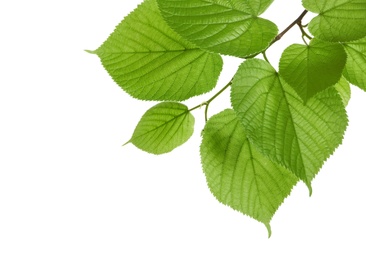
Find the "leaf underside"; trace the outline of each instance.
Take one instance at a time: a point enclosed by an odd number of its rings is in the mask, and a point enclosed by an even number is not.
[[[213,194],[220,202],[233,208],[265,224],[270,235],[270,228],[269,224],[272,217],[285,198],[290,194],[292,188],[296,183],[298,179],[292,173],[281,166],[271,161],[263,155],[251,144],[246,136],[244,128],[238,119],[235,112],[231,109],[227,109],[209,119],[204,129],[203,134],[202,143],[200,149],[202,166],[210,189]]]
[[[311,181],[326,160],[341,143],[348,122],[346,113],[341,99],[337,91],[333,88],[329,88],[317,94],[304,105],[301,99],[291,87],[283,80],[269,63],[253,58],[242,63],[234,78],[231,94],[231,102],[246,130],[247,136],[262,153],[289,169],[308,185],[311,193]]]
[[[309,31],[315,36],[323,40],[335,42],[345,42],[359,39],[366,36],[366,0],[329,0],[325,1],[313,0],[303,0],[303,6],[309,11],[320,14],[309,23]]]
[[[182,36],[204,49],[223,54],[242,57],[262,51],[267,47],[277,34],[278,30],[275,24],[265,19],[260,18],[257,16],[266,10],[273,0],[259,0],[255,1],[243,0],[228,0],[224,1],[212,0],[158,0],[159,7],[163,16],[169,25]]]
[[[344,44],[345,49],[348,55],[347,62],[343,73],[346,79],[351,83],[357,86],[366,91],[366,37],[357,41],[352,42]]]
[[[338,43],[331,43],[313,39],[309,45],[294,44],[285,49],[280,59],[279,72],[280,74],[298,94],[305,102],[318,93],[331,86],[337,83],[341,78],[343,69],[346,63],[347,56],[342,45]]]
[[[186,142],[193,134],[194,126],[194,118],[186,106],[180,103],[168,102],[164,102],[158,104],[151,108],[144,114],[136,127],[130,142],[134,144],[137,147],[147,152],[155,154],[160,154],[167,153]]]
[[[145,0],[117,26],[115,30],[103,44],[94,52],[99,56],[105,68],[117,84],[134,98],[145,100],[172,100],[179,101],[208,92],[214,88],[222,68],[222,58],[217,54],[209,53],[200,49],[193,44],[185,40],[170,28],[163,19],[160,14],[155,0]]]

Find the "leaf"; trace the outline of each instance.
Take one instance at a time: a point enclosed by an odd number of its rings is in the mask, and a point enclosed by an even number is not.
[[[285,49],[280,59],[279,72],[280,74],[294,89],[305,102],[321,91],[337,83],[340,79],[344,67],[346,63],[347,56],[341,44],[324,42],[319,40],[313,39],[308,46],[306,45],[294,44]]]
[[[312,19],[309,25],[309,31],[315,36],[327,41],[338,42],[345,42],[359,39],[366,36],[366,0],[321,0],[323,1],[315,0],[303,0],[303,5],[306,9],[319,15]]]
[[[239,121],[234,111],[229,108],[209,119],[204,129],[202,143],[200,148],[201,160],[203,168],[207,181],[209,187],[214,196],[222,203],[231,207],[265,224],[270,236],[270,220],[280,205],[290,193],[292,188],[297,183],[297,178],[290,172],[278,164],[274,163],[264,156],[251,144],[246,136],[244,128]]]
[[[137,147],[147,152],[155,154],[160,154],[167,153],[184,143],[192,136],[194,128],[194,118],[186,106],[180,103],[168,102],[164,102],[158,104],[151,108],[144,114],[136,127],[132,137],[129,142],[133,143]]]
[[[351,91],[349,82],[343,77],[342,77],[340,81],[334,86],[336,90],[337,90],[341,97],[344,105],[345,107],[348,105],[351,95]]]
[[[163,16],[171,27],[184,37],[202,48],[218,53],[242,57],[264,50],[276,36],[278,31],[277,26],[273,23],[269,21],[258,17],[274,0],[259,0],[255,1],[245,0],[227,0],[223,1],[213,0],[157,0],[160,9]]]
[[[347,62],[343,74],[348,81],[366,91],[366,38],[357,41],[343,44],[348,56]]]
[[[256,59],[244,61],[239,68],[233,80],[231,95],[231,102],[233,107],[244,126],[248,137],[261,152],[290,170],[306,183],[311,192],[311,182],[325,161],[341,143],[348,122],[346,112],[339,94],[333,87],[319,93],[311,99],[305,105],[295,92],[279,75],[269,63]]]
[[[171,29],[161,17],[155,0],[146,0],[124,19],[104,43],[94,52],[99,56],[105,68],[118,85],[135,98],[146,100],[184,100],[194,96],[208,92],[215,86],[222,67],[222,60],[219,55],[206,52],[185,40]]]

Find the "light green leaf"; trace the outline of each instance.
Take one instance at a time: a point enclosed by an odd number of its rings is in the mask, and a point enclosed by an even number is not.
[[[309,45],[294,44],[288,47],[283,53],[280,60],[279,71],[280,74],[294,89],[305,102],[315,95],[319,92],[337,83],[341,78],[343,69],[346,63],[347,56],[341,44],[325,42],[319,40],[313,39]]]
[[[259,0],[255,1],[247,0],[227,0],[223,1],[217,0],[157,0],[163,16],[171,27],[187,39],[205,49],[223,54],[243,57],[264,50],[276,36],[278,30],[275,24],[267,20],[258,17],[274,0]]]
[[[219,55],[206,52],[182,38],[168,26],[161,16],[155,0],[146,0],[124,19],[104,43],[94,52],[99,56],[105,68],[118,85],[133,97],[144,100],[184,100],[196,95],[208,92],[215,86],[222,67],[222,60]]]
[[[270,220],[280,205],[290,193],[292,188],[297,183],[297,177],[283,167],[271,161],[263,155],[249,142],[244,129],[233,110],[228,109],[216,115],[209,119],[204,129],[202,143],[200,149],[202,166],[210,189],[213,194],[220,202],[233,208],[265,224],[270,236]]]
[[[351,83],[357,86],[366,91],[366,38],[357,41],[343,44],[348,55],[347,62],[343,73],[346,79]]]
[[[341,97],[344,105],[345,107],[348,105],[351,95],[351,90],[349,82],[343,77],[342,77],[340,81],[334,86],[336,90],[337,90]]]
[[[329,88],[317,94],[304,105],[302,101],[296,93],[279,75],[269,63],[256,59],[244,61],[234,77],[231,94],[231,102],[246,130],[247,136],[259,149],[262,153],[289,169],[308,185],[311,193],[311,182],[325,161],[341,143],[348,122],[346,112],[341,99],[335,88]]]
[[[320,14],[309,23],[309,31],[315,36],[327,41],[338,42],[342,42],[356,40],[366,36],[366,0],[303,0],[303,6],[309,11]]]
[[[180,103],[168,102],[164,102],[159,104],[158,104],[151,108],[144,114],[136,127],[132,137],[129,142],[133,143],[137,147],[147,152],[155,154],[160,154],[167,153],[186,142],[190,138],[193,133],[194,127],[194,118],[186,106]]]

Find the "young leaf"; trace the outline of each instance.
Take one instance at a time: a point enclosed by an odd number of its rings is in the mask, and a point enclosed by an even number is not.
[[[294,44],[288,47],[283,53],[280,60],[279,71],[280,74],[294,89],[305,102],[315,95],[319,92],[337,83],[340,79],[344,67],[346,63],[347,56],[341,44],[325,42],[319,40],[313,39],[309,45]]]
[[[309,23],[309,31],[315,36],[327,41],[338,42],[345,42],[359,39],[366,36],[366,0],[329,0],[325,1],[313,0],[303,0],[303,6],[309,11],[320,14]]]
[[[200,149],[202,166],[210,189],[214,196],[221,202],[265,224],[270,236],[270,220],[282,202],[290,193],[292,188],[296,183],[298,179],[290,172],[281,166],[273,162],[256,150],[256,148],[249,142],[244,129],[233,110],[228,109],[209,119],[204,129],[202,143]]]
[[[222,60],[219,55],[206,52],[182,38],[168,26],[161,16],[155,0],[146,0],[124,19],[104,43],[94,52],[99,56],[105,68],[118,85],[135,98],[146,100],[173,100],[180,101],[209,91],[215,86],[222,67]]]
[[[194,127],[194,118],[186,106],[180,103],[168,102],[164,102],[159,104],[158,104],[151,108],[144,114],[136,127],[132,137],[129,142],[133,143],[137,147],[147,152],[155,154],[160,154],[167,153],[186,142],[190,138],[193,133]]]
[[[344,105],[345,107],[348,105],[351,95],[351,90],[349,82],[343,77],[341,77],[340,81],[334,86],[336,90],[337,90],[341,97]]]
[[[341,99],[335,88],[329,88],[317,94],[304,105],[294,90],[284,81],[269,63],[256,59],[244,61],[236,73],[232,86],[231,97],[232,106],[237,113],[246,130],[247,135],[263,154],[288,168],[307,184],[311,192],[310,183],[325,161],[341,143],[348,122],[346,113]]]
[[[228,0],[224,1],[208,0],[189,0],[185,1],[179,0],[157,0],[163,16],[171,27],[177,31],[178,33],[202,48],[223,54],[242,57],[262,51],[267,47],[277,34],[278,30],[275,24],[267,20],[258,17],[274,0],[259,0],[255,1],[245,0]]]
[[[353,42],[344,44],[345,49],[348,55],[347,62],[343,73],[346,79],[351,83],[357,86],[366,91],[366,38]]]

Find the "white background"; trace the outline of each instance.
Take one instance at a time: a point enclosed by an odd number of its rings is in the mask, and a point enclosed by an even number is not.
[[[366,195],[365,132],[366,93],[354,87],[348,110],[350,122],[343,144],[325,165],[313,183],[313,196],[309,198],[307,188],[301,182],[296,186],[292,194],[279,209],[271,222],[273,234],[269,240],[263,225],[217,202],[208,190],[199,160],[200,131],[204,123],[203,109],[195,111],[196,131],[190,141],[169,154],[158,156],[147,154],[130,145],[121,146],[131,135],[141,115],[155,103],[134,100],[116,85],[102,67],[97,56],[85,53],[84,49],[96,49],[107,37],[122,18],[135,8],[140,0],[35,1],[1,1],[0,9],[0,259],[68,259],[127,259],[299,259],[366,259],[365,244],[366,223],[365,202]],[[302,12],[301,1],[276,0],[264,16],[274,21],[281,31]],[[276,67],[281,50],[293,42],[301,42],[298,28],[294,27],[282,40],[274,45],[268,53],[269,58]],[[218,86],[222,86],[233,76],[240,60],[225,58],[225,67]],[[209,112],[211,116],[229,105],[226,91],[222,96],[212,103]],[[189,107],[202,103],[215,92],[185,102]],[[306,23],[312,15],[306,15]]]

